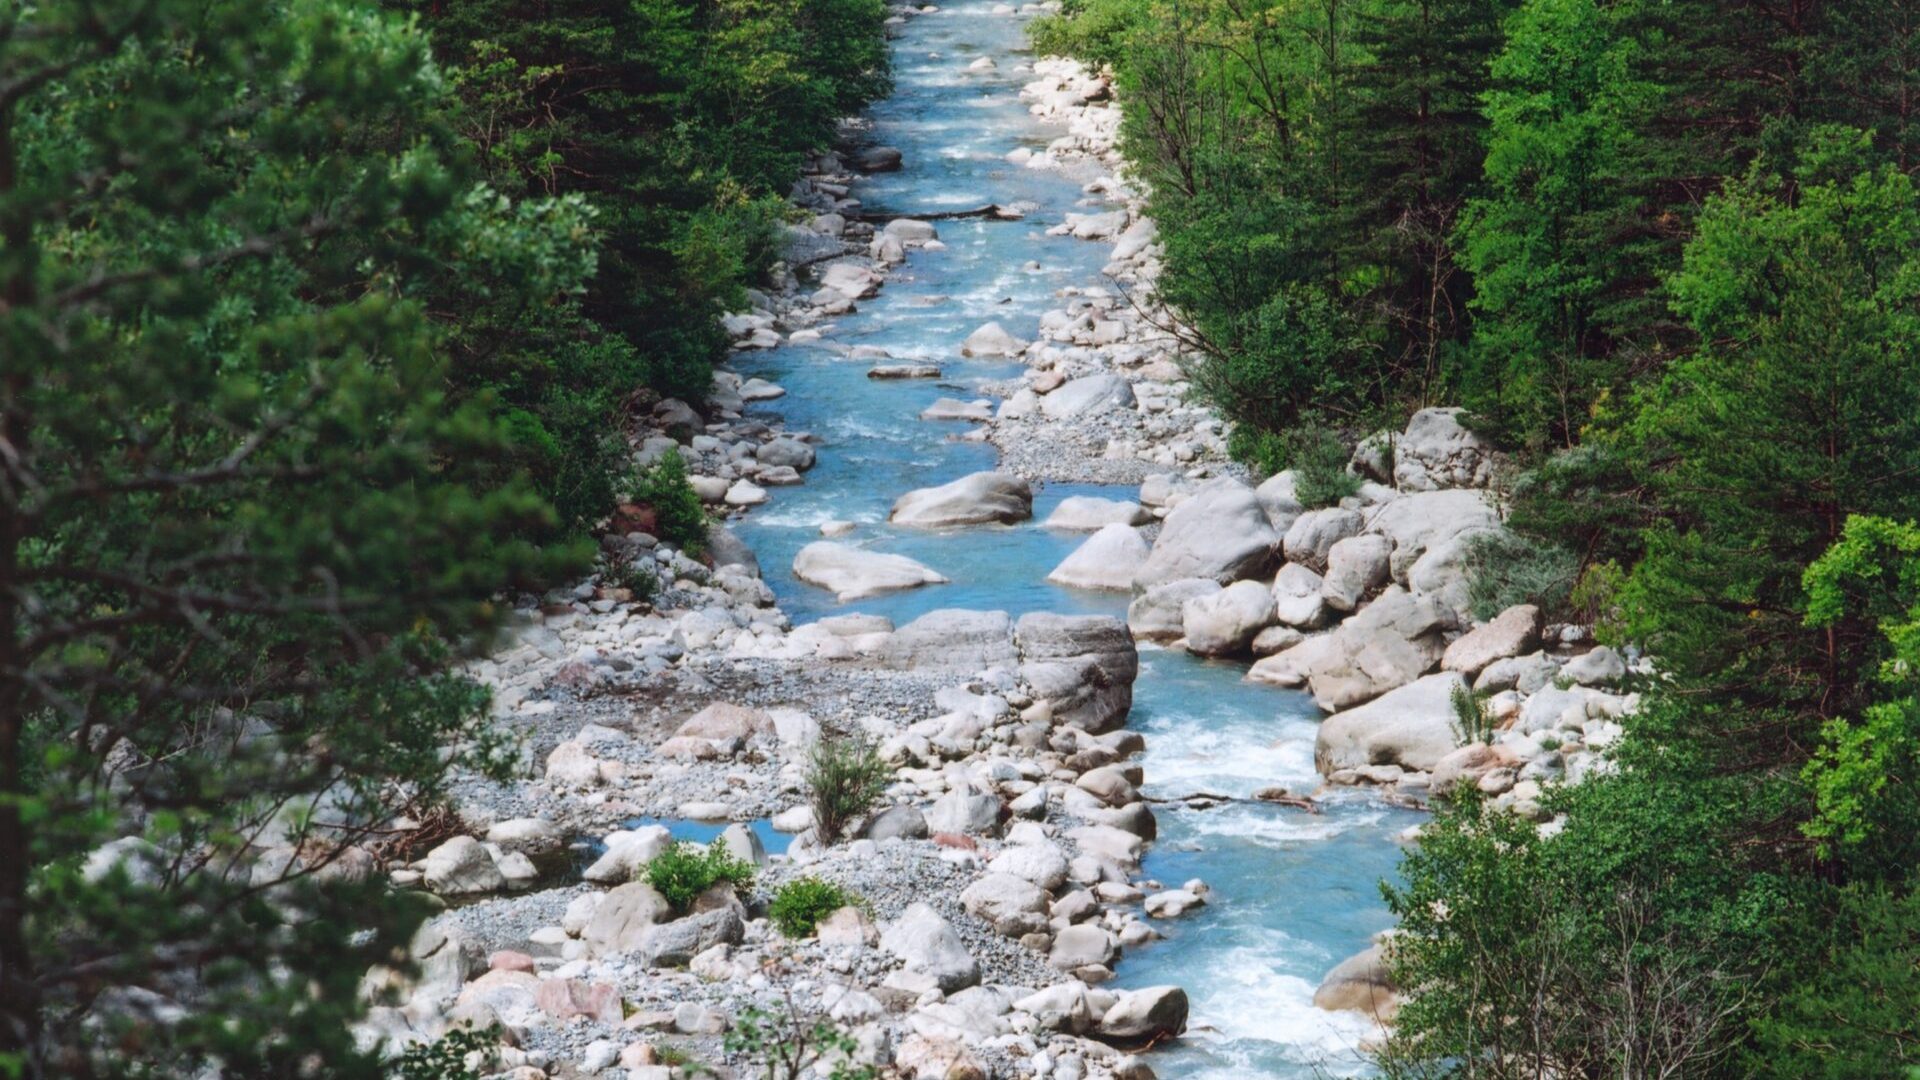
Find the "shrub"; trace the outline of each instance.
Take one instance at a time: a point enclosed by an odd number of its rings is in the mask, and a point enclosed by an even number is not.
[[[649,601],[657,594],[659,586],[659,576],[656,564],[649,558],[629,553],[624,553],[610,557],[602,574],[603,581],[610,587],[627,589],[635,601]]]
[[[1535,604],[1548,614],[1565,612],[1579,572],[1579,560],[1572,552],[1548,542],[1532,540],[1505,530],[1479,534],[1468,541],[1465,564],[1470,612],[1477,619],[1490,619],[1511,606],[1526,603]]]
[[[859,897],[835,883],[811,876],[793,879],[781,885],[774,895],[769,908],[769,916],[783,934],[791,938],[805,938],[813,934],[820,919],[835,910],[856,902]]]
[[[1334,431],[1316,423],[1306,423],[1282,432],[1273,432],[1237,424],[1229,436],[1229,452],[1237,459],[1267,476],[1291,468],[1295,474],[1295,495],[1305,508],[1314,509],[1335,505],[1342,499],[1358,492],[1362,480],[1346,468],[1351,455],[1344,440]]]
[[[871,742],[862,738],[838,738],[822,736],[811,748],[806,778],[816,831],[821,842],[830,844],[838,840],[852,820],[867,812],[883,793],[892,774]]]
[[[455,1027],[436,1041],[413,1043],[392,1063],[393,1080],[478,1080],[484,1073],[490,1073],[499,1060],[498,1028]]]
[[[705,548],[708,524],[707,514],[697,494],[690,485],[684,461],[676,450],[669,450],[651,466],[636,473],[626,484],[630,501],[652,508],[656,515],[659,538],[673,544],[691,556],[698,556]]]
[[[1454,715],[1455,733],[1460,744],[1464,746],[1479,743],[1491,743],[1494,729],[1494,720],[1481,695],[1462,684],[1454,687],[1449,697]]]
[[[722,844],[717,841],[703,848],[677,840],[671,840],[661,853],[647,863],[643,870],[647,882],[677,909],[683,909],[706,890],[723,881],[744,889],[751,884],[754,874],[752,865],[736,857]]]

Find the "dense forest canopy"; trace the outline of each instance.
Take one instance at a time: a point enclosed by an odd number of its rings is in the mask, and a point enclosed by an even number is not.
[[[880,0],[659,0],[598,4],[372,4],[349,0],[52,0],[0,7],[0,1076],[225,1076],[381,1075],[377,1057],[352,1041],[361,974],[403,948],[426,909],[367,870],[399,818],[428,819],[453,767],[495,772],[508,763],[479,686],[448,672],[500,619],[503,596],[557,582],[584,564],[587,530],[631,486],[624,416],[636,394],[703,396],[725,343],[716,318],[777,255],[772,239],[802,151],[830,143],[836,122],[886,85]]]
[[[1431,827],[1389,899],[1404,925],[1392,951],[1410,998],[1381,1061],[1392,1076],[1899,1076],[1920,1060],[1920,949],[1916,949],[1913,622],[1918,601],[1912,524],[1920,514],[1920,339],[1912,103],[1920,86],[1920,10],[1908,3],[1716,2],[1709,0],[1076,0],[1036,30],[1039,45],[1111,66],[1127,104],[1123,143],[1166,240],[1165,294],[1192,324],[1196,385],[1236,426],[1234,445],[1250,462],[1311,467],[1299,429],[1324,426],[1349,442],[1430,403],[1467,405],[1469,423],[1513,452],[1508,524],[1527,540],[1490,570],[1534,585],[1531,597],[1652,654],[1656,667],[1609,775],[1558,795],[1563,824],[1551,836],[1462,800]]]

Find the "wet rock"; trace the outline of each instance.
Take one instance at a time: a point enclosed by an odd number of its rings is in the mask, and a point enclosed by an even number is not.
[[[995,523],[1008,524],[1031,517],[1032,491],[1026,481],[1010,474],[982,471],[936,487],[915,490],[900,497],[893,506],[889,519],[899,524],[923,527],[939,527]]]
[[[1151,548],[1136,528],[1122,524],[1112,524],[1102,527],[1049,573],[1047,581],[1074,588],[1126,591],[1131,588],[1134,577],[1149,557]]]
[[[919,413],[922,420],[953,420],[977,422],[985,422],[993,419],[993,402],[989,399],[976,399],[972,401],[962,401],[953,398],[941,397]]]
[[[904,555],[876,552],[833,541],[816,541],[805,546],[796,554],[793,564],[794,576],[802,582],[831,590],[843,602],[924,585],[946,583],[950,579]]]
[[[1129,1044],[1177,1036],[1185,1031],[1190,1006],[1185,991],[1178,986],[1157,986],[1127,992],[1101,1017],[1097,1033],[1102,1038]]]
[[[1386,1022],[1392,1020],[1397,1013],[1399,1002],[1397,992],[1390,983],[1382,946],[1375,945],[1343,961],[1330,971],[1314,994],[1313,1001],[1316,1007],[1331,1011],[1356,1011]]]
[[[902,155],[899,149],[889,146],[880,145],[863,148],[854,154],[850,162],[861,172],[872,173],[898,171],[902,166]]]
[[[996,322],[989,322],[969,334],[962,344],[960,351],[963,357],[1009,357],[1018,356],[1026,350],[1028,343],[1015,338]]]

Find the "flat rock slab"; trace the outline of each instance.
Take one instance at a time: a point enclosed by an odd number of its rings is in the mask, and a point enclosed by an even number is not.
[[[925,585],[947,583],[949,578],[906,556],[870,551],[852,545],[830,541],[816,541],[805,546],[794,556],[793,573],[802,582],[831,590],[843,602]]]

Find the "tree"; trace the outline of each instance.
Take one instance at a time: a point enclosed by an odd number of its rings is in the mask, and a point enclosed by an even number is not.
[[[375,1063],[351,1044],[359,974],[403,946],[423,912],[368,871],[399,816],[434,807],[450,766],[497,767],[501,748],[485,727],[485,694],[445,668],[494,621],[501,589],[543,580],[578,554],[511,539],[552,525],[550,510],[496,461],[507,440],[480,400],[451,401],[439,337],[416,296],[446,291],[446,276],[485,280],[500,305],[535,306],[576,289],[591,264],[578,200],[512,202],[473,184],[437,116],[445,94],[422,37],[406,24],[337,0],[53,0],[0,13],[0,1070],[32,1078],[195,1074],[217,1060],[222,1076],[375,1075]]]

